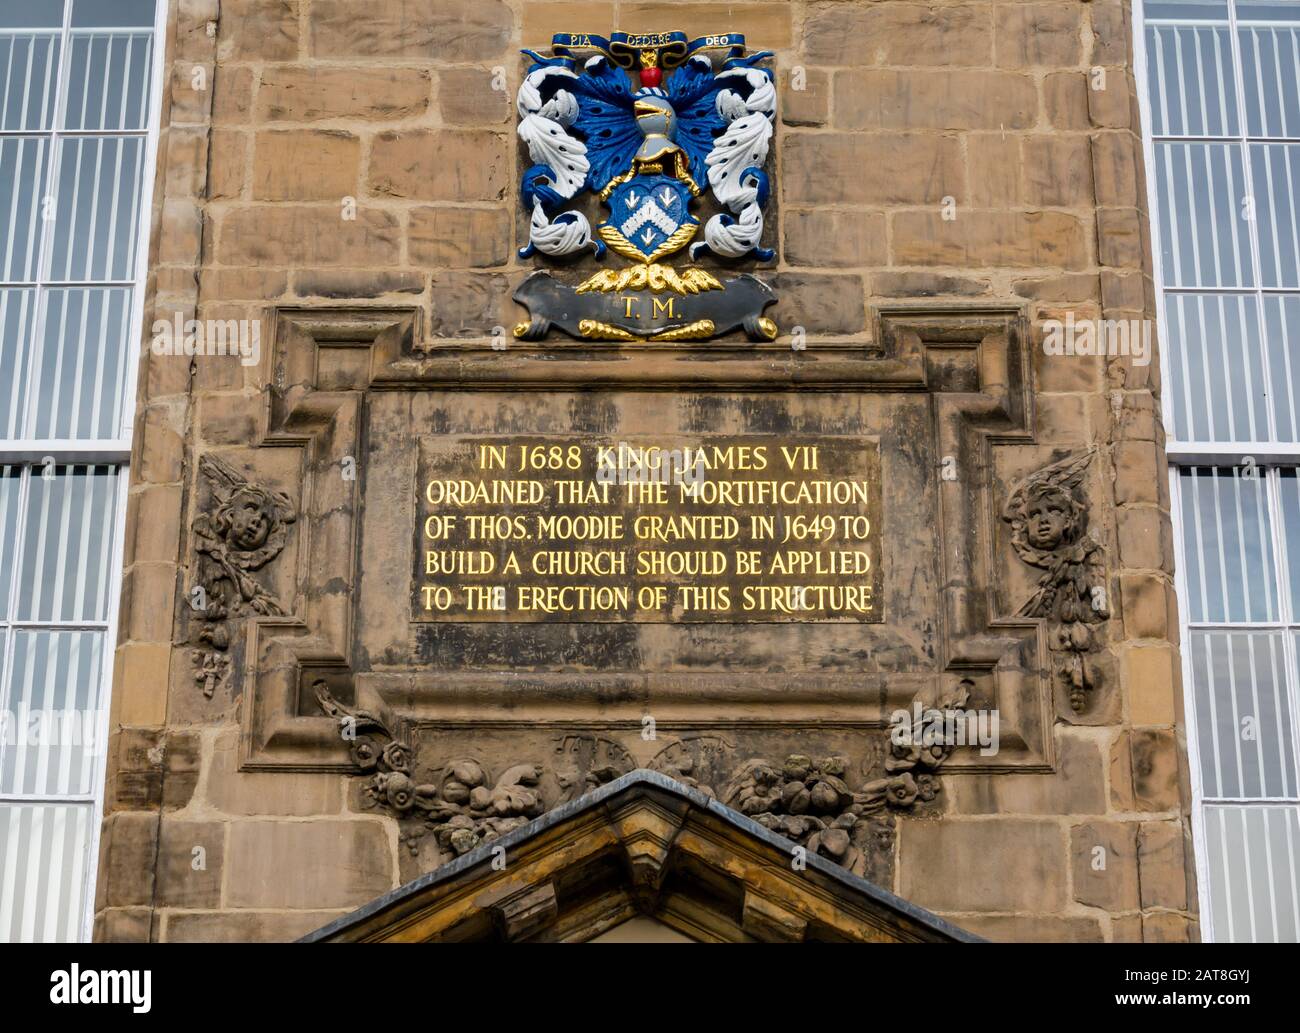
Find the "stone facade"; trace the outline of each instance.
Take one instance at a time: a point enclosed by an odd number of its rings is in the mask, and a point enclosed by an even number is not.
[[[813,0],[711,3],[515,0],[172,0],[146,319],[256,320],[263,348],[258,362],[145,354],[140,379],[98,898],[100,940],[284,939],[302,936],[457,854],[456,829],[482,837],[485,809],[413,823],[391,776],[438,788],[443,803],[482,788],[499,818],[523,820],[635,767],[654,767],[740,807],[775,780],[839,799],[758,810],[807,846],[809,812],[852,831],[859,872],[909,901],[989,939],[1164,941],[1198,937],[1158,364],[1046,353],[1044,321],[1153,318],[1150,246],[1127,6],[1122,0],[928,3]],[[856,433],[880,436],[885,460],[886,624],[819,630],[784,624],[750,637],[725,624],[699,629],[626,625],[475,633],[403,619],[411,559],[411,464],[423,433],[634,433],[664,429],[696,433]],[[528,158],[513,136],[522,47],[544,47],[554,31],[743,31],[754,49],[773,49],[779,96],[768,229],[781,338],[765,350],[702,343],[648,352],[546,355],[553,342],[501,348],[501,332],[525,316],[510,292],[535,265],[515,255],[528,233],[515,186]],[[1042,574],[1017,548],[1007,501],[1046,470],[1084,455],[1071,488],[1086,509],[1105,601],[1077,647],[1050,645],[1068,619],[1026,606]],[[928,766],[890,756],[883,728],[889,709],[961,694],[1007,719],[1003,754],[987,760],[959,751]],[[283,499],[281,552],[253,556],[208,519],[240,492]],[[349,756],[335,721],[374,718],[385,764]],[[896,787],[904,775],[936,779],[921,799]],[[227,604],[220,614],[195,605],[196,586]],[[639,735],[645,713],[658,722],[658,741]],[[945,485],[940,466],[954,455],[960,476]],[[732,361],[700,363],[711,347]]]

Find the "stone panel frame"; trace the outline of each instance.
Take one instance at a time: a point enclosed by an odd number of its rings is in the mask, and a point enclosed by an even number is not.
[[[657,720],[700,732],[763,726],[882,729],[892,711],[963,678],[973,683],[972,704],[996,707],[1002,716],[1001,750],[994,759],[956,753],[945,770],[1053,771],[1052,688],[1042,621],[1013,617],[999,573],[994,449],[1035,443],[1028,318],[1023,306],[916,304],[878,309],[874,345],[835,343],[797,354],[780,345],[698,344],[619,345],[581,343],[495,350],[481,343],[423,346],[419,308],[274,308],[264,423],[257,447],[300,449],[302,480],[293,616],[249,619],[240,756],[242,770],[348,771],[332,719],[313,715],[315,684],[323,680],[334,697],[377,711],[395,727],[537,724],[478,704],[501,701],[502,677],[487,673],[438,674],[422,681],[421,704],[411,710],[411,679],[376,672],[353,684],[351,599],[359,555],[360,481],[342,477],[343,463],[362,452],[367,392],[432,388],[550,390],[579,387],[694,390],[920,392],[929,394],[937,455],[956,458],[963,479],[939,482],[941,646],[937,672],[908,675],[711,675],[713,690],[673,701],[676,675],[668,673],[529,674],[526,689],[546,691],[559,709],[544,723],[607,730],[639,727],[640,713],[593,719],[582,701],[636,684],[653,697]],[[776,678],[800,691],[798,715],[724,719],[708,709],[751,701]]]
[[[410,351],[418,321],[417,311],[341,309],[273,311],[269,374],[264,379],[267,404],[258,446],[301,449],[301,522],[292,617],[257,617],[248,621],[240,750],[240,770],[350,771],[350,762],[321,759],[338,754],[336,724],[324,715],[311,717],[299,701],[315,682],[323,680],[339,698],[352,699],[351,669],[352,613],[350,594],[356,568],[359,502],[356,483],[341,476],[345,461],[360,449],[365,386],[352,377],[358,362],[381,354]]]

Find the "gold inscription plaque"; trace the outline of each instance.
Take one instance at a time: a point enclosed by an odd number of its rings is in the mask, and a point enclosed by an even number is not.
[[[420,453],[412,608],[417,621],[874,622],[881,621],[881,495],[879,443],[866,438],[806,437],[784,441],[770,436],[709,436],[701,439],[509,437],[448,437],[424,441]]]

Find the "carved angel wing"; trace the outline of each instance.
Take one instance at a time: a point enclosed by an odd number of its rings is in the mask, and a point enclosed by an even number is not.
[[[237,491],[250,486],[250,482],[233,468],[212,453],[206,453],[199,459],[199,472],[213,483],[216,493],[223,502]]]
[[[1075,456],[1067,457],[1038,471],[1030,480],[1042,481],[1055,486],[1070,489],[1078,487],[1082,484],[1086,470],[1096,452],[1096,448],[1090,448]]]
[[[1004,508],[1004,518],[1014,526],[1020,518],[1029,490],[1039,486],[1057,487],[1069,492],[1081,486],[1088,467],[1096,453],[1096,448],[1090,448],[1075,455],[1069,456],[1036,471],[1021,481],[1011,493]]]

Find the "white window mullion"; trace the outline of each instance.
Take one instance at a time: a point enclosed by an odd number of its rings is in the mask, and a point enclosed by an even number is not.
[[[1293,442],[1300,441],[1300,411],[1297,411],[1290,350],[1290,334],[1288,326],[1288,299],[1284,296],[1269,300],[1277,302],[1278,322],[1281,329],[1282,343],[1283,371],[1290,433],[1286,440]],[[1265,352],[1269,352],[1269,342],[1267,337],[1263,338]],[[1298,241],[1296,254],[1300,257],[1300,241]],[[1262,325],[1267,329],[1268,319],[1263,318]],[[1283,440],[1279,434],[1274,440]],[[1276,390],[1272,398],[1277,399]],[[1300,309],[1295,310],[1300,314]]]
[[[122,466],[110,480],[112,495],[110,530],[106,542],[107,554],[115,559],[109,577],[100,580],[108,594],[105,607],[106,627],[99,639],[100,645],[98,718],[95,741],[101,746],[92,765],[92,784],[95,788],[94,803],[90,806],[87,856],[88,862],[84,873],[81,939],[90,940],[92,931],[94,904],[94,888],[104,801],[103,794],[107,765],[110,705],[109,696],[120,611],[122,574],[121,561],[125,536],[129,481],[126,467]]]
[[[1300,736],[1296,733],[1300,711],[1296,705],[1295,687],[1300,679],[1300,654],[1297,650],[1295,626],[1297,619],[1293,596],[1299,586],[1292,586],[1287,530],[1282,494],[1286,480],[1290,481],[1296,493],[1296,513],[1300,516],[1300,475],[1284,479],[1280,468],[1272,467],[1268,474],[1268,503],[1274,529],[1272,545],[1275,565],[1279,573],[1279,617],[1289,630],[1282,638],[1283,678],[1274,678],[1275,712],[1279,721],[1289,715],[1290,738],[1289,743],[1279,734],[1279,758],[1282,775],[1282,796],[1300,799]],[[1286,765],[1286,752],[1289,747],[1293,761],[1290,771]]]
[[[1279,721],[1285,712],[1286,701],[1282,695],[1283,689],[1281,684],[1287,675],[1287,663],[1286,640],[1293,636],[1288,632],[1281,635],[1280,643],[1274,644],[1276,640],[1271,640],[1269,651],[1270,674],[1274,699],[1274,713]],[[1286,742],[1280,740],[1278,752],[1280,791],[1277,795],[1284,797],[1294,794],[1293,780],[1287,766]],[[1256,738],[1261,782],[1261,793],[1269,795],[1267,767],[1262,751],[1263,735],[1259,733]],[[1252,657],[1252,671],[1256,720],[1262,723],[1260,703],[1258,692],[1258,680],[1255,676],[1253,654]],[[1280,649],[1282,656],[1282,670],[1278,669],[1278,655]]]
[[[13,522],[13,539],[9,546],[13,549],[10,566],[8,616],[9,623],[3,640],[3,664],[0,668],[0,706],[6,714],[15,712],[11,688],[15,634],[12,623],[17,614],[22,554],[21,545],[25,531],[25,520],[29,474],[29,468],[20,468],[14,502],[16,509]],[[0,779],[5,771],[8,749],[0,736]],[[0,936],[8,926],[0,916]]]

